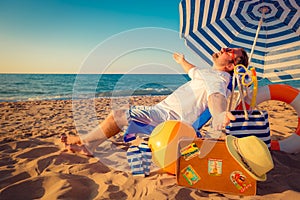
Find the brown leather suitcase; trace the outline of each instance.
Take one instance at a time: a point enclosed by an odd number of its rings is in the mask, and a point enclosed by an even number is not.
[[[229,153],[226,147],[225,141],[221,140],[209,140],[197,139],[193,141],[185,139],[179,141],[178,147],[179,157],[176,168],[176,176],[178,185],[194,188],[202,190],[223,193],[239,195],[255,195],[256,191],[257,181],[248,174]]]

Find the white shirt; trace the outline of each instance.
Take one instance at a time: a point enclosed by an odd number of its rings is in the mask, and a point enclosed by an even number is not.
[[[226,72],[220,71],[210,68],[200,69],[195,67],[189,70],[188,74],[192,81],[190,81],[180,87],[176,90],[164,100],[159,103],[155,106],[157,109],[161,109],[165,111],[169,114],[168,120],[173,119],[183,121],[189,124],[193,124],[200,115],[207,108],[208,102],[208,98],[211,94],[215,93],[219,93],[223,95],[227,98],[228,92],[227,87],[229,83],[230,79],[230,75]]]

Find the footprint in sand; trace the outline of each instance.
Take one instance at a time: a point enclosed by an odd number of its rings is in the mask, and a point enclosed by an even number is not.
[[[8,186],[2,190],[0,190],[0,199],[3,200],[35,199],[82,199],[93,199],[98,194],[97,190],[99,186],[92,180],[84,176],[59,174],[58,175],[52,176],[38,177],[30,178]]]
[[[30,178],[30,177],[29,173],[25,172],[20,173],[16,175],[12,176],[12,173],[16,170],[5,170],[1,171],[1,173],[0,190],[10,185],[18,182],[25,179]]]
[[[44,156],[55,152],[60,151],[60,149],[56,147],[38,147],[40,148],[35,148],[30,150],[27,152],[21,154],[16,157],[19,158],[23,158],[32,159],[36,159],[36,158]]]

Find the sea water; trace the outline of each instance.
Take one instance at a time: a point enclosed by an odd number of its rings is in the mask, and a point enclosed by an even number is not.
[[[57,100],[78,99],[82,99],[100,97],[109,97],[128,96],[147,95],[151,96],[158,95],[168,95],[183,84],[190,80],[186,74],[0,74],[0,102],[22,101],[45,100]],[[283,82],[284,84],[288,84],[296,88],[300,88],[300,80],[295,81]],[[270,84],[274,84],[266,80],[259,80],[259,86]]]

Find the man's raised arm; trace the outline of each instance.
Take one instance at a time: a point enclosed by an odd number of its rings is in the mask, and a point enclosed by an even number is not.
[[[185,72],[188,73],[189,70],[195,67],[194,65],[185,60],[184,56],[183,54],[175,53],[173,55],[174,60],[179,64],[180,64]]]

